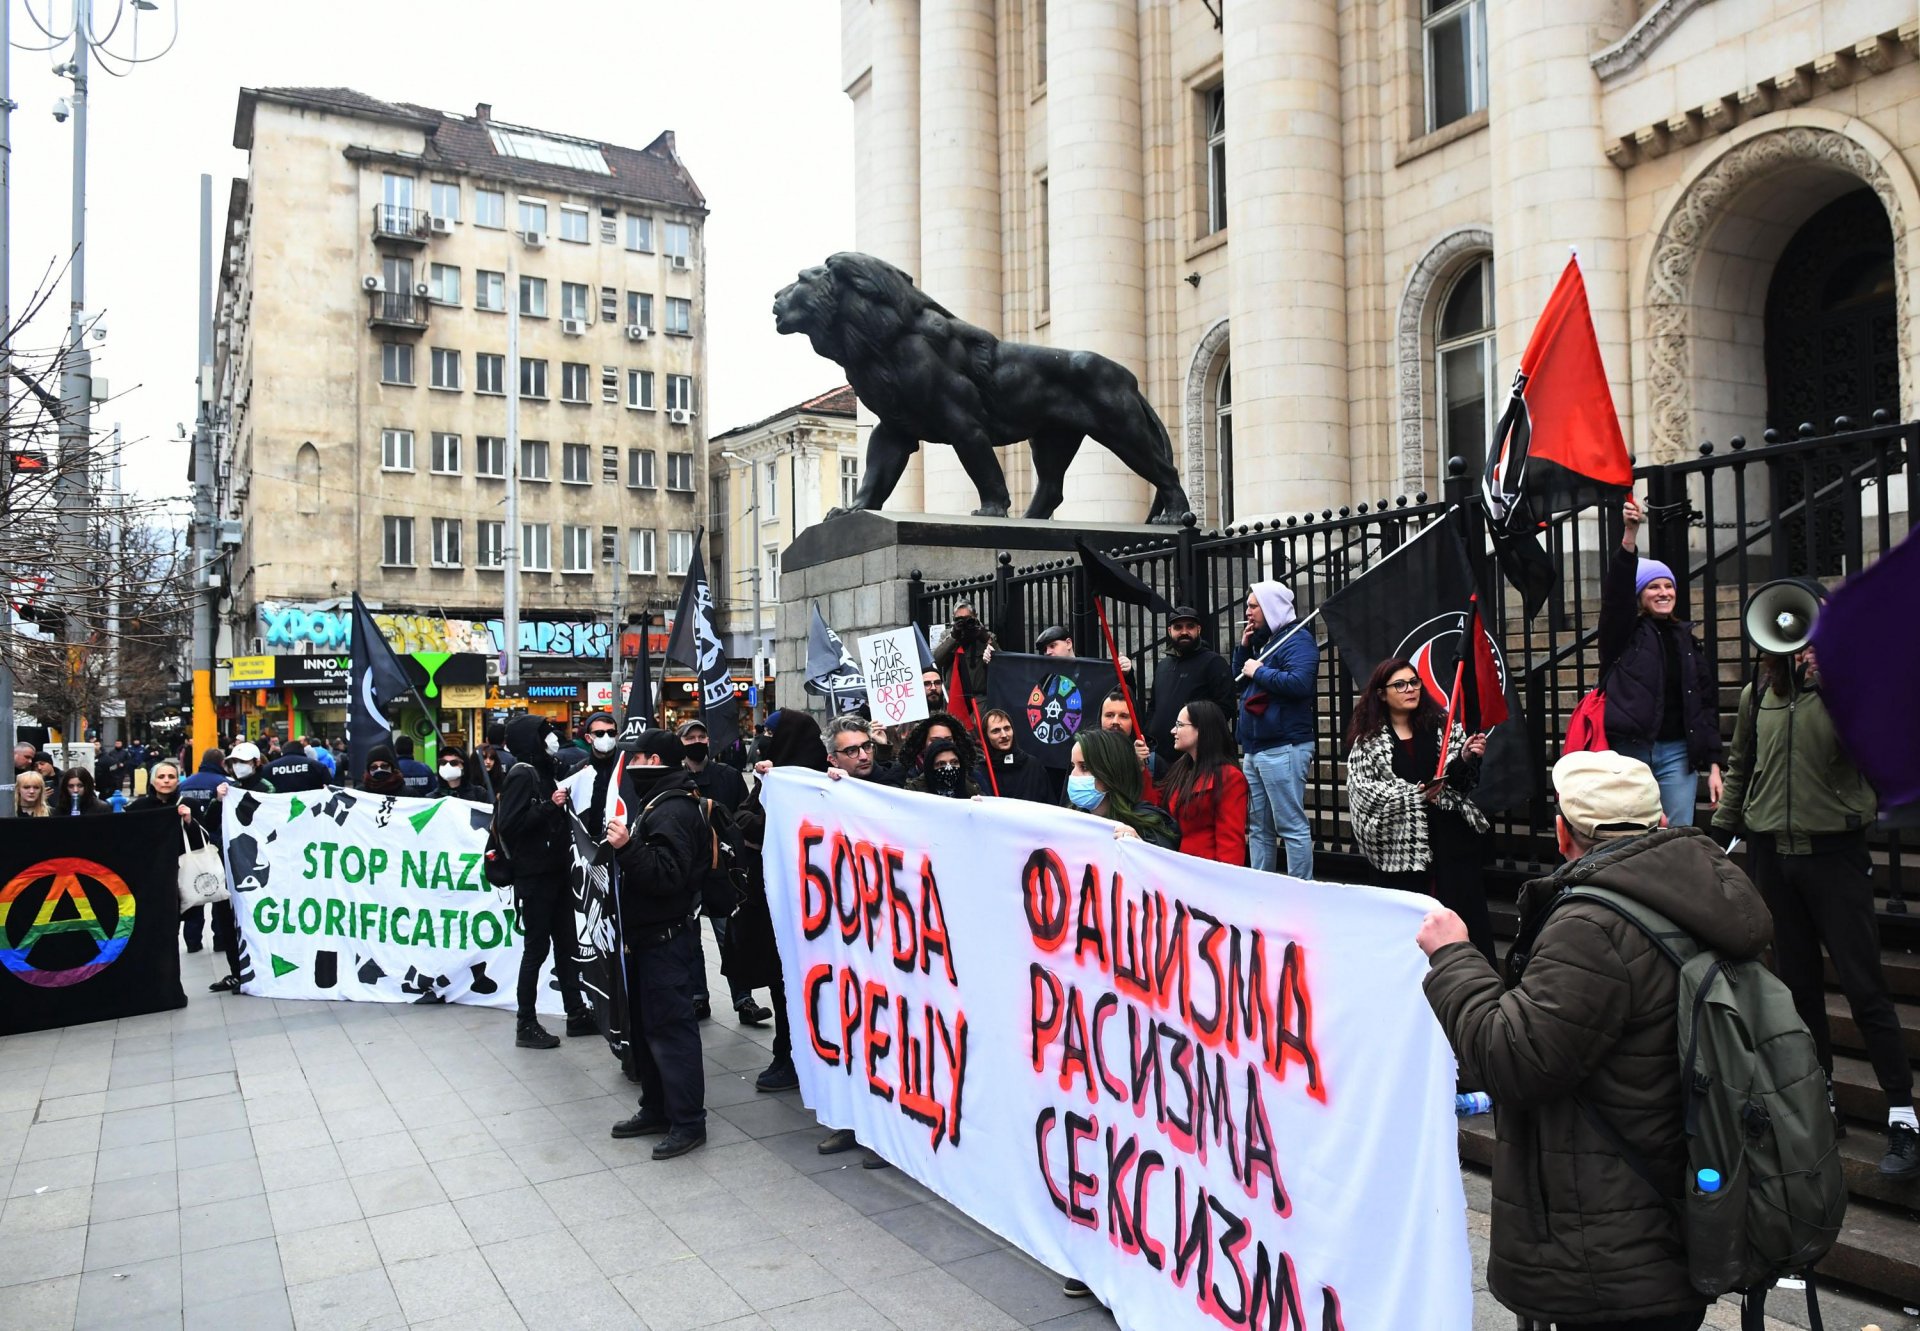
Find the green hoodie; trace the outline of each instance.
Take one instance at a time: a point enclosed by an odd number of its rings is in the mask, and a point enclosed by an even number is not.
[[[1722,799],[1712,822],[1718,828],[1773,836],[1780,854],[1804,855],[1814,852],[1813,838],[1862,832],[1874,822],[1878,796],[1843,748],[1818,691],[1807,688],[1783,697],[1768,689],[1761,697],[1757,721],[1752,716],[1754,688],[1750,683],[1742,694]]]

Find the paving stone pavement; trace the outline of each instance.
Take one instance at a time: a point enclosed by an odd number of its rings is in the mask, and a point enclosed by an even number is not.
[[[557,1052],[514,1049],[510,1013],[480,1008],[285,1001],[208,995],[217,963],[206,953],[182,958],[189,1007],[176,1012],[0,1039],[0,1331],[111,1327],[118,1331],[217,1331],[552,1328],[982,1331],[1030,1326],[1067,1331],[1114,1327],[1106,1309],[1062,1295],[1059,1279],[897,1171],[861,1169],[857,1155],[819,1156],[821,1129],[794,1094],[757,1095],[750,1079],[766,1062],[771,1028],[740,1028],[727,1011],[703,1028],[708,1077],[709,1145],[677,1161],[652,1163],[646,1142],[613,1142],[607,1128],[633,1111],[634,1095],[598,1039],[570,1040]],[[1476,1331],[1506,1331],[1514,1322],[1484,1291],[1487,1183],[1467,1174],[1477,1282]],[[1830,1298],[1828,1326],[1920,1331],[1915,1319]],[[1720,1306],[1708,1324],[1736,1329],[1737,1312]]]

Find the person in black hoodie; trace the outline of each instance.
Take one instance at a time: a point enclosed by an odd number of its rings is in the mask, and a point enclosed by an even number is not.
[[[735,769],[711,760],[708,731],[703,720],[696,718],[684,722],[677,731],[686,754],[684,765],[693,778],[698,793],[733,815],[746,801],[748,792],[743,776]],[[734,892],[724,873],[710,872],[701,876],[702,902],[725,967]],[[772,1016],[771,1010],[756,1003],[750,986],[742,986],[736,981],[730,985],[730,1001],[742,1025],[759,1026]],[[703,1020],[711,1015],[710,996],[706,988],[703,944],[701,966],[697,976],[696,1009]]]
[[[639,768],[666,768],[631,824],[613,821],[604,828],[607,845],[616,853],[621,871],[618,888],[634,1058],[642,1089],[637,1113],[613,1126],[610,1134],[616,1139],[665,1134],[651,1153],[656,1161],[677,1157],[706,1143],[701,1037],[694,1007],[695,969],[699,964],[699,871],[708,860],[709,826],[692,775],[683,769],[684,746],[674,733],[656,729],[641,737]]]
[[[359,787],[369,793],[385,796],[397,796],[405,793],[404,779],[398,767],[398,760],[393,748],[387,744],[374,745],[369,751],[364,771],[360,776]]]
[[[559,746],[546,718],[530,714],[517,717],[507,725],[508,744],[516,754],[527,755],[508,772],[495,807],[495,825],[512,866],[516,904],[524,937],[517,993],[517,1047],[552,1050],[561,1041],[538,1023],[536,1009],[540,972],[551,949],[555,974],[567,1013],[566,1032],[570,1037],[598,1034],[598,1028],[581,997],[575,966],[576,925],[570,885],[571,835],[567,820],[567,795],[556,786],[553,756]],[[397,769],[392,775],[396,787],[400,779]]]
[[[986,753],[974,772],[974,781],[979,793],[1046,804],[1057,804],[1060,798],[1049,772],[1029,755],[1020,751],[1015,743],[1015,730],[1011,716],[1004,709],[994,708],[985,712],[982,719],[986,742]]]
[[[492,796],[479,772],[470,768],[465,755],[457,748],[442,746],[439,757],[439,782],[435,794],[443,798],[454,798],[485,805],[492,804]]]

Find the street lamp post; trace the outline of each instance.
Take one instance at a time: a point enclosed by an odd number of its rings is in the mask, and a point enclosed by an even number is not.
[[[758,557],[758,544],[751,527],[747,527],[749,572],[752,580],[753,625],[752,634],[752,649],[755,701],[751,708],[756,726],[763,717],[760,700],[763,689],[763,636],[761,570]],[[754,501],[740,515],[744,524],[759,511],[758,491],[754,484],[753,463],[734,452],[723,449],[721,457],[738,465],[729,471],[744,471],[748,479],[749,491]]]

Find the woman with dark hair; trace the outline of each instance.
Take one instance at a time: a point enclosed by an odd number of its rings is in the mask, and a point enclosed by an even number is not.
[[[66,770],[61,777],[60,793],[51,803],[52,816],[79,816],[111,813],[113,808],[95,794],[94,777],[85,767],[75,766]]]
[[[1056,788],[1046,769],[1030,756],[1020,751],[1015,743],[1015,728],[1010,714],[1003,709],[991,708],[982,717],[986,752],[980,765],[975,768],[974,781],[981,794],[1048,804],[1057,804]]]
[[[958,717],[944,711],[936,711],[911,727],[900,747],[900,767],[905,777],[910,778],[921,775],[926,747],[935,739],[952,739],[969,735],[967,727]]]
[[[923,751],[921,774],[906,781],[905,789],[951,798],[962,799],[972,798],[982,793],[971,774],[969,761],[972,757],[972,745],[965,735],[952,738],[942,737],[930,740]]]
[[[1181,826],[1180,849],[1187,854],[1221,863],[1244,866],[1248,863],[1247,823],[1250,786],[1233,758],[1231,730],[1222,709],[1213,701],[1197,699],[1180,708],[1172,733],[1177,757],[1159,785],[1160,799]]]
[[[1723,747],[1718,718],[1718,679],[1690,625],[1676,618],[1677,592],[1673,572],[1665,563],[1637,556],[1637,536],[1645,517],[1637,501],[1629,495],[1623,507],[1624,533],[1603,578],[1599,631],[1601,683],[1606,698],[1604,726],[1609,747],[1648,765],[1659,785],[1669,826],[1693,825],[1697,817],[1698,773],[1706,772],[1708,806],[1717,806],[1721,795]]]
[[[478,748],[477,754],[483,773],[475,774],[480,783],[491,788],[496,797],[512,761],[511,756],[500,746],[487,742]]]
[[[1447,714],[1425,689],[1412,663],[1396,657],[1378,665],[1356,705],[1348,733],[1347,788],[1355,839],[1375,870],[1379,885],[1429,894],[1466,920],[1470,941],[1492,962],[1493,941],[1482,870],[1487,818],[1467,797],[1477,783],[1485,735],[1468,736],[1458,724],[1447,729]],[[1447,755],[1442,775],[1442,744]]]
[[[1130,741],[1114,731],[1098,729],[1083,731],[1071,751],[1072,767],[1066,782],[1068,801],[1077,809],[1114,822],[1116,838],[1138,838],[1168,849],[1180,849],[1182,829],[1170,814],[1148,802],[1143,795],[1142,768]]]
[[[767,900],[763,861],[766,819],[763,803],[764,780],[759,782],[734,814],[735,825],[746,853],[739,858],[748,883],[740,895],[740,907],[730,922],[722,969],[728,980],[744,989],[769,989],[774,1018],[773,1060],[755,1079],[758,1092],[777,1092],[796,1088],[799,1082],[791,1059],[791,1036],[780,958]],[[755,772],[763,778],[772,768],[789,766],[823,773],[829,768],[818,722],[799,708],[779,711],[762,749],[766,756],[755,764]]]

